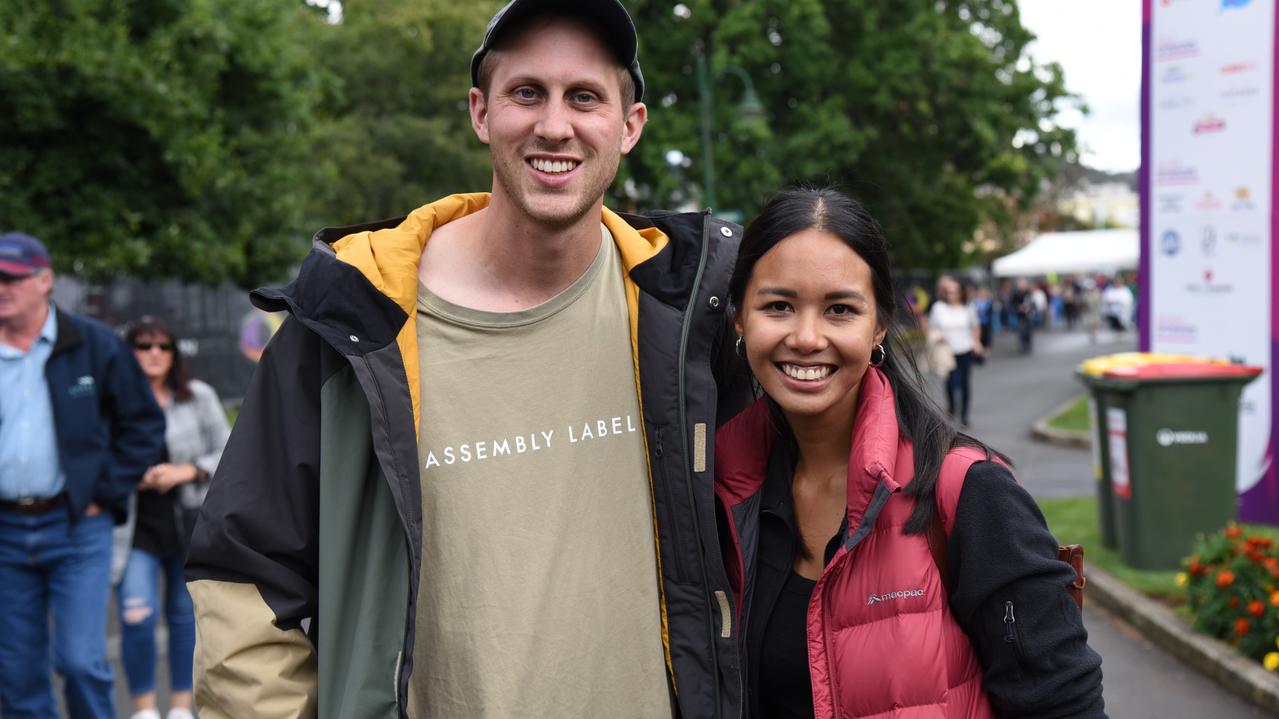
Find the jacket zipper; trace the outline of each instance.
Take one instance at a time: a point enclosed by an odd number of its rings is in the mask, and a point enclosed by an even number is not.
[[[689,433],[687,418],[686,381],[686,368],[688,340],[701,283],[705,270],[709,249],[709,234],[711,219],[709,211],[704,213],[699,262],[684,316],[679,347],[677,381],[681,443],[684,460],[683,466],[690,509],[693,513],[693,521],[700,572],[704,582],[709,583],[702,543],[701,529],[697,515],[692,473],[690,468]],[[716,715],[720,713],[721,703],[719,680],[719,651],[714,630],[715,624],[711,597],[707,596],[708,607],[706,625],[712,661],[715,708]],[[738,671],[740,695],[741,675]]]

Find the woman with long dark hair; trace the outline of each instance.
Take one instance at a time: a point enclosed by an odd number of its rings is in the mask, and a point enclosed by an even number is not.
[[[958,434],[930,399],[906,345],[895,340],[896,297],[885,238],[863,206],[834,190],[789,191],[774,198],[746,231],[730,287],[740,339],[737,345],[765,396],[719,429],[716,441],[716,491],[724,510],[725,557],[743,621],[752,717],[763,719],[782,717],[881,717],[910,706],[917,716],[958,718],[1003,716],[1104,717],[1099,657],[1087,646],[1081,615],[1067,591],[1075,572],[1057,558],[1057,545],[1034,502],[1012,477],[1008,460],[968,435]]]
[[[148,469],[138,487],[131,546],[118,592],[122,656],[135,711],[130,719],[159,719],[156,697],[156,630],[163,579],[164,611],[168,634],[170,706],[166,719],[191,719],[195,633],[192,601],[186,589],[183,569],[190,532],[229,433],[229,426],[216,392],[208,385],[192,378],[173,331],[162,321],[146,316],[130,326],[125,335],[166,418],[166,456],[162,462]]]

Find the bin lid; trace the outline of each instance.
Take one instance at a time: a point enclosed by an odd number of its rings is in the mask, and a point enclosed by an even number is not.
[[[1091,358],[1082,362],[1078,369],[1079,373],[1093,377],[1101,377],[1108,371],[1115,368],[1170,364],[1226,364],[1224,360],[1183,354],[1140,352],[1125,352]]]
[[[1106,370],[1102,376],[1108,379],[1141,380],[1224,379],[1239,379],[1250,380],[1260,375],[1263,370],[1260,366],[1256,366],[1222,363],[1180,362],[1172,363],[1116,367]]]

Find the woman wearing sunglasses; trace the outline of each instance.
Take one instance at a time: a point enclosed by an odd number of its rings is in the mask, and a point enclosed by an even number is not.
[[[129,327],[125,335],[166,418],[165,461],[148,469],[138,487],[131,546],[118,594],[122,635],[121,650],[134,707],[133,719],[160,719],[156,698],[156,649],[155,634],[162,593],[167,631],[171,701],[167,719],[191,719],[195,633],[192,601],[186,589],[183,568],[190,532],[229,433],[229,426],[217,394],[209,385],[191,378],[187,364],[168,325],[154,318],[144,317]]]
[[[729,290],[736,312],[737,348],[765,396],[719,429],[716,439],[716,492],[724,511],[725,560],[742,622],[751,714],[754,718],[927,717],[962,719],[993,717],[1104,718],[1099,657],[1088,646],[1080,612],[1067,592],[1075,572],[1057,558],[1057,546],[1032,498],[1015,483],[1005,458],[955,429],[928,398],[913,358],[893,339],[897,306],[886,242],[876,222],[858,203],[833,190],[795,190],[777,196],[745,232]]]

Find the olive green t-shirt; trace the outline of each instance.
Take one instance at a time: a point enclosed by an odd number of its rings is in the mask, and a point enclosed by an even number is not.
[[[515,313],[484,312],[451,304],[419,286],[418,321],[423,406],[419,441],[423,511],[423,548],[409,712],[416,719],[503,717],[671,717],[662,643],[653,518],[620,254],[605,229],[599,254],[588,270],[567,289],[542,305]]]

